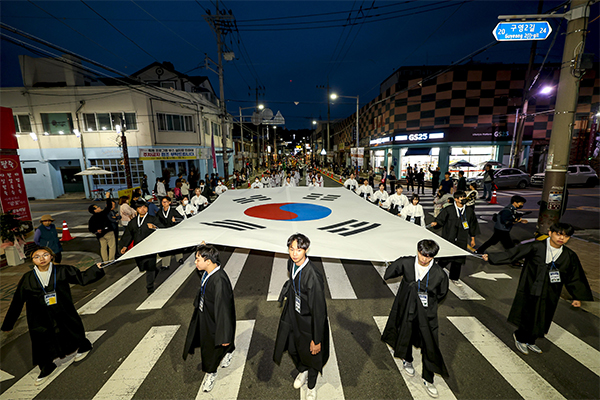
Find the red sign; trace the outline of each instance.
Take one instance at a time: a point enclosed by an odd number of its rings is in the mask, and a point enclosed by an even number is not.
[[[24,183],[18,155],[0,155],[0,196],[3,212],[11,211],[18,220],[31,221],[32,219]]]
[[[0,107],[0,149],[6,150],[9,149],[13,150],[18,149],[18,143],[16,135],[16,131],[13,116],[12,109],[4,107]]]

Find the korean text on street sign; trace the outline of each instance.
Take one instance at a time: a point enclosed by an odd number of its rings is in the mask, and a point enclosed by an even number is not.
[[[493,31],[493,34],[497,41],[514,41],[537,40],[543,40],[547,39],[552,31],[550,24],[546,21],[530,21],[526,22],[499,22]]]

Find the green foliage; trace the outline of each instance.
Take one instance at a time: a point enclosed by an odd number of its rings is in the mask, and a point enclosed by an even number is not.
[[[21,235],[20,228],[21,230],[21,222],[10,212],[0,214],[0,237],[4,243],[4,241],[14,242],[16,237],[20,237]]]

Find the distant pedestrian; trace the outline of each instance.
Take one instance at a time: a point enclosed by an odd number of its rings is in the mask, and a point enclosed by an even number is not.
[[[142,179],[141,182],[141,187],[142,195],[150,195],[148,188],[148,179],[146,174],[144,174]]]
[[[126,227],[130,220],[134,218],[137,214],[135,210],[128,203],[129,198],[126,196],[121,196],[119,199],[119,207],[121,218],[120,222],[122,227]]]
[[[467,184],[466,179],[464,176],[464,171],[459,171],[459,178],[456,186],[456,190],[467,191]]]
[[[421,194],[424,194],[424,190],[425,184],[424,186],[425,178],[425,173],[423,170],[423,168],[421,168],[419,172],[415,173],[415,177],[417,184],[417,194],[419,194],[419,189],[421,189]]]
[[[40,226],[35,230],[34,239],[35,244],[41,247],[48,247],[54,252],[54,261],[59,264],[62,260],[62,245],[58,237],[57,229],[53,223],[54,219],[48,214],[44,214],[40,219]]]
[[[219,367],[226,368],[230,366],[235,348],[236,318],[234,296],[231,282],[226,272],[221,267],[218,250],[212,246],[203,243],[196,248],[195,257],[196,272],[200,275],[200,286],[193,305],[194,307],[185,343],[183,358],[187,359],[188,354],[194,354],[196,348],[200,348],[202,370],[205,374],[202,384],[203,392],[209,392],[213,389]]]
[[[108,215],[112,208],[112,199],[107,199],[106,207],[102,210],[98,205],[93,204],[88,207],[88,212],[92,215],[88,222],[88,230],[95,235],[98,240],[100,247],[100,253],[103,261],[109,261],[115,259],[116,251],[115,236],[112,230],[112,225]]]
[[[156,196],[160,199],[163,197],[167,196],[167,194],[164,177],[160,177],[157,183],[157,187]]]
[[[408,192],[409,188],[414,192],[414,186],[415,174],[412,167],[409,165],[407,168],[406,176],[407,182],[407,186],[406,188]]]
[[[432,194],[434,195],[436,194],[439,187],[439,181],[441,173],[440,168],[436,166],[435,170],[432,170],[430,166],[428,169],[429,173],[431,173],[432,177],[431,181],[432,183]]]
[[[442,180],[440,184],[440,188],[446,193],[450,194],[454,193],[454,183],[449,172],[444,173],[444,180]]]
[[[492,187],[494,183],[494,173],[490,164],[486,164],[484,168],[484,174],[483,179],[484,191],[483,196],[487,202],[491,201],[492,195]]]
[[[31,252],[31,259],[35,267],[23,275],[17,286],[1,328],[3,332],[11,331],[19,318],[24,304],[26,307],[26,314],[33,364],[39,366],[40,372],[34,384],[39,387],[57,370],[55,359],[64,357],[75,352],[74,362],[79,362],[87,356],[92,348],[92,344],[86,337],[83,323],[74,305],[70,285],[86,285],[101,279],[105,274],[99,263],[89,268],[83,272],[73,266],[54,263],[54,252],[48,247],[40,247]]]
[[[389,174],[388,179],[390,186],[390,193],[392,193],[393,194],[396,190],[397,178],[393,167],[392,167]],[[399,183],[398,186],[400,186]]]

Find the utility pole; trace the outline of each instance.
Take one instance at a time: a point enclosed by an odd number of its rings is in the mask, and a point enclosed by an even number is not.
[[[548,156],[537,228],[537,235],[547,234],[550,226],[561,219],[567,172],[569,163],[573,126],[578,97],[580,77],[583,72],[579,68],[582,53],[585,46],[585,33],[587,26],[589,13],[588,0],[572,0],[570,10],[565,16],[568,20],[560,77],[557,92],[554,118],[548,151]]]
[[[325,133],[326,132],[322,131],[322,145],[325,150],[329,153],[330,149],[330,106],[331,102],[330,95],[330,90],[329,81],[327,78],[327,86],[321,85],[317,86],[317,88],[326,89],[327,105],[327,141],[324,140]],[[327,161],[327,155],[325,161]]]
[[[234,19],[233,15],[221,14],[219,10],[219,1],[215,0],[216,11],[216,15],[206,15],[203,16],[215,33],[217,41],[218,55],[218,69],[220,96],[219,102],[220,108],[221,129],[222,141],[222,154],[224,178],[226,182],[228,179],[228,164],[227,141],[227,114],[225,97],[224,93],[223,60],[224,34],[225,35],[223,28],[229,24],[221,22],[223,21],[230,21]],[[227,27],[226,29],[231,29]]]

